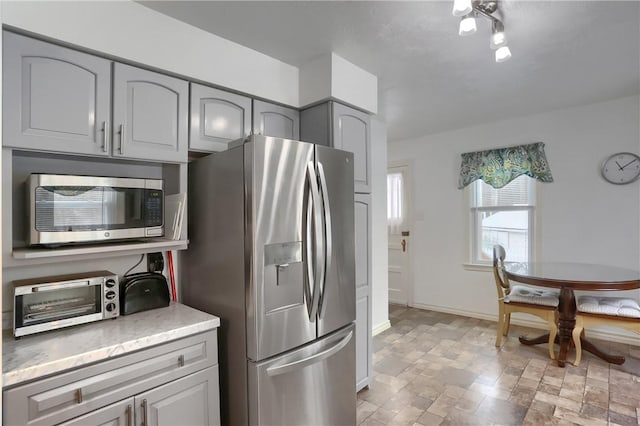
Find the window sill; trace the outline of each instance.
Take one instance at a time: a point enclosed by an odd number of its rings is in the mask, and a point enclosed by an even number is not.
[[[481,264],[463,263],[463,270],[474,271],[488,272],[492,271],[492,265],[485,264]]]

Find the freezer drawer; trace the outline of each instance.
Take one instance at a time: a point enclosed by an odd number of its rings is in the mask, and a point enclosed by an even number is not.
[[[352,425],[356,423],[355,358],[355,330],[352,324],[337,332],[301,348],[260,363],[248,362],[249,384],[249,424],[254,425]]]

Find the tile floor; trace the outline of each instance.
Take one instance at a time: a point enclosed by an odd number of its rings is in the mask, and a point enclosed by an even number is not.
[[[522,425],[640,425],[640,347],[596,341],[602,349],[625,355],[628,361],[621,366],[610,365],[588,353],[584,353],[580,367],[569,365],[563,369],[549,359],[546,345],[529,347],[519,344],[518,335],[537,335],[542,331],[513,326],[502,349],[495,348],[496,323],[482,320],[410,308],[390,306],[391,328],[373,338],[373,378],[370,386],[358,393],[357,419],[359,425]]]

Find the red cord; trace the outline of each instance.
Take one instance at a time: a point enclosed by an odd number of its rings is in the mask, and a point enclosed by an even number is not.
[[[172,299],[175,303],[177,301],[176,288],[174,272],[173,260],[172,253],[171,251],[168,251],[168,262],[170,278],[171,286]]]

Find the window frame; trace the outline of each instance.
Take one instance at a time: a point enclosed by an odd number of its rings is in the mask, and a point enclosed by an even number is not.
[[[497,206],[487,207],[475,207],[476,188],[476,181],[466,187],[467,192],[468,230],[467,234],[468,242],[468,254],[469,262],[464,265],[472,269],[483,269],[492,267],[492,260],[482,260],[479,255],[481,251],[480,247],[481,231],[479,224],[480,213],[488,211],[498,212],[503,211],[528,211],[528,246],[529,262],[534,262],[538,256],[539,224],[538,216],[540,209],[539,203],[540,193],[540,187],[538,181],[535,179],[527,177],[533,194],[530,198],[532,204],[524,205]],[[507,261],[509,261],[507,252]]]

